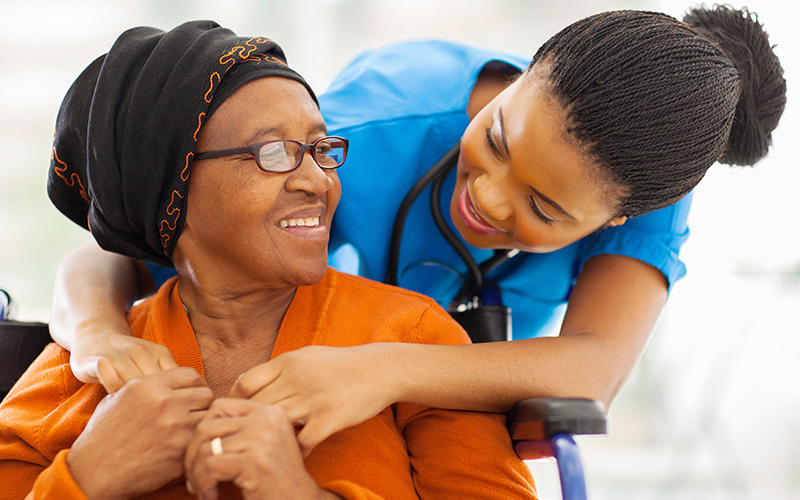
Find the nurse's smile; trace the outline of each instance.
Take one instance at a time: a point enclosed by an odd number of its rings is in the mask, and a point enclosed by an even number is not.
[[[465,185],[458,199],[458,214],[465,225],[476,232],[484,234],[503,234],[506,232],[496,228],[487,222],[480,214],[476,208],[465,183]]]

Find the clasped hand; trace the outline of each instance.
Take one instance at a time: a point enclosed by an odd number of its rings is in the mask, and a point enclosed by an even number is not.
[[[291,421],[281,408],[246,399],[224,398],[215,400],[204,379],[193,369],[184,367],[152,373],[129,381],[118,391],[110,394],[101,401],[67,456],[67,463],[74,478],[89,498],[129,498],[152,492],[186,475],[187,485],[202,499],[217,499],[219,483],[231,482],[240,489],[245,499],[294,498],[318,498],[325,495],[306,471]],[[222,448],[213,453],[210,442],[219,437]]]
[[[307,455],[320,443],[336,432],[360,423],[374,416],[391,404],[399,400],[397,374],[388,368],[388,364],[393,358],[386,344],[377,343],[343,348],[320,346],[308,346],[279,356],[269,362],[250,369],[241,376],[232,389],[230,395],[277,406],[283,409],[291,422],[304,425],[297,437],[303,456]],[[168,350],[163,346],[127,335],[111,334],[86,336],[88,340],[74,346],[71,361],[73,372],[84,383],[101,383],[110,394],[138,378],[177,367]]]

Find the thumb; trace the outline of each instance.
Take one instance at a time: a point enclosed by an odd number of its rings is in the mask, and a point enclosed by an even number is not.
[[[320,443],[334,433],[333,429],[328,426],[323,424],[319,424],[319,420],[314,419],[307,423],[297,435],[297,440],[304,458],[308,456]]]

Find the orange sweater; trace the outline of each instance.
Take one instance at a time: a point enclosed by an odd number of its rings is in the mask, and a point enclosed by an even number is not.
[[[335,434],[317,447],[305,460],[306,468],[321,486],[349,499],[391,498],[476,499],[535,498],[533,482],[527,467],[514,453],[501,415],[435,409],[399,402],[368,421]],[[86,498],[71,476],[64,458],[105,393],[100,385],[83,384],[73,377],[69,364],[69,353],[52,343],[18,382],[0,408],[0,499],[39,498],[78,499]],[[350,346],[373,342],[404,342],[450,344],[468,343],[468,337],[435,302],[419,294],[330,270],[317,285],[299,288],[283,320],[272,356],[308,345]],[[134,308],[128,316],[134,335],[168,346],[178,364],[193,367],[203,376],[202,356],[178,293],[177,279],[166,282],[157,295]],[[186,492],[183,481],[175,481],[146,498],[169,499],[193,498]]]

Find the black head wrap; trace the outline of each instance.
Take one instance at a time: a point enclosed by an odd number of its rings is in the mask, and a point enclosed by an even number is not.
[[[80,226],[88,228],[102,248],[171,267],[171,256],[185,220],[186,197],[197,132],[213,111],[239,87],[257,78],[269,76],[286,77],[302,83],[316,101],[314,93],[302,77],[287,66],[282,48],[270,39],[261,37],[241,37],[211,21],[196,21],[183,24],[168,32],[146,27],[134,28],[123,33],[108,52],[91,63],[75,81],[65,96],[58,114],[48,182],[48,195],[59,210]]]

